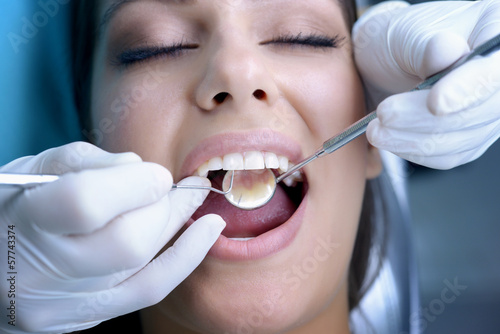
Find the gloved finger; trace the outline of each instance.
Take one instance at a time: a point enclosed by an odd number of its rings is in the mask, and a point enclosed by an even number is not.
[[[33,309],[25,309],[26,307],[20,306],[17,310],[19,318],[26,319],[21,323],[16,325],[14,331],[3,331],[0,333],[19,334],[37,333],[40,334],[45,333],[49,334],[64,333],[71,333],[97,326],[103,320],[96,320],[96,313],[106,306],[101,304],[101,300],[105,300],[109,296],[104,292],[97,296],[80,292],[82,299],[80,303],[76,303],[74,299],[74,294],[61,294],[47,302],[46,298],[34,298],[28,301],[22,301],[32,305]],[[79,317],[75,317],[75,312]],[[37,312],[32,311],[37,309]]]
[[[433,35],[427,36],[421,36],[427,40],[420,42],[425,44],[423,53],[421,58],[415,61],[415,68],[411,71],[417,75],[421,81],[445,69],[454,63],[461,57],[469,52],[470,48],[466,37],[453,31],[442,30],[437,32]]]
[[[170,220],[168,228],[168,232],[171,236],[175,235],[194,213],[198,207],[202,205],[209,193],[209,190],[191,189],[176,189],[169,194],[170,202]],[[177,183],[179,185],[206,186],[210,186],[211,184],[207,178],[195,176],[191,176],[183,179]]]
[[[470,161],[480,156],[500,135],[500,124],[496,122],[480,128],[448,132],[438,129],[431,130],[427,133],[414,133],[403,130],[392,129],[381,126],[377,119],[369,124],[367,131],[367,137],[369,142],[377,148],[389,151],[403,158],[431,168],[448,169]]]
[[[16,209],[19,219],[29,222],[41,230],[49,233],[61,235],[74,234],[86,234],[100,229],[117,216],[160,200],[171,189],[172,179],[170,172],[157,164],[149,163],[134,163],[107,168],[86,170],[78,173],[70,173],[61,177],[58,181],[24,191],[15,201]]]
[[[427,107],[434,115],[445,115],[462,111],[479,106],[496,94],[500,94],[500,51],[485,57],[480,57],[469,62],[454,70],[443,78],[432,88],[427,100]]]
[[[500,94],[486,104],[484,108],[477,108],[464,111],[459,113],[455,113],[439,116],[432,114],[427,107],[427,103],[430,93],[429,89],[428,90],[405,93],[392,96],[383,101],[377,108],[377,116],[381,127],[412,133],[428,134],[437,131],[451,132],[460,130],[473,129],[489,124],[500,117],[500,112],[494,106],[500,98]],[[489,109],[490,105],[493,109]]]
[[[123,164],[139,162],[143,160],[136,154],[131,152],[123,153],[109,153],[91,144],[84,142],[76,142],[57,147],[46,150],[35,156],[32,156],[20,158],[2,167],[2,171],[6,172],[27,173],[56,174],[61,174],[73,171],[79,171],[84,169],[103,168]]]
[[[202,217],[192,224],[179,238],[175,243],[141,270],[121,284],[110,290],[110,294],[114,296],[112,302],[108,304],[107,310],[115,316],[124,314],[153,305],[161,301],[193,271],[202,261],[225,227],[225,223],[220,216],[211,214]]]
[[[424,166],[435,169],[448,170],[467,163],[473,161],[481,156],[487,149],[487,147],[477,150],[475,149],[454,154],[448,154],[440,156],[428,156],[417,153],[419,152],[415,152],[408,154],[399,154],[400,157],[411,162]]]
[[[441,10],[446,11],[446,18],[441,15],[436,16],[436,5],[399,6],[392,10],[389,2],[376,5],[384,9],[371,15],[366,19],[362,16],[354,31],[355,60],[365,81],[383,91],[390,93],[398,93],[409,90],[429,76],[447,67],[469,50],[467,39],[474,26],[471,18],[480,12],[481,8],[473,3],[455,2],[448,2],[440,4]],[[465,22],[450,29],[449,17],[454,17],[456,21]],[[371,43],[366,45],[364,35],[370,36]]]
[[[119,216],[99,230],[91,234],[84,235],[68,236],[60,246],[59,252],[65,249],[68,255],[65,259],[66,274],[75,277],[83,277],[102,276],[114,272],[144,267],[165,245],[172,238],[166,231],[169,224],[169,218],[170,204],[166,196],[153,204],[130,211]]]
[[[119,216],[100,230],[90,235],[76,236],[72,237],[72,245],[65,244],[65,247],[75,249],[70,253],[72,258],[68,259],[67,274],[75,277],[104,275],[115,270],[135,268],[141,268],[153,258],[175,235],[188,220],[197,208],[201,205],[208,194],[208,190],[187,189],[171,190],[167,196],[152,204],[126,213]],[[178,184],[184,184],[206,186],[210,185],[209,179],[199,177],[191,177],[183,180]],[[77,264],[72,266],[70,262]],[[94,260],[99,257],[99,261]]]
[[[472,33],[469,39],[472,48],[476,47],[484,43],[495,36],[500,32],[500,3],[496,0],[484,0],[479,4],[482,6],[482,10]]]
[[[473,2],[447,2],[439,5],[439,9],[434,5],[424,4],[407,8],[391,22],[392,29],[388,30],[388,40],[392,50],[392,54],[400,70],[423,80],[433,74],[449,66],[470,49],[467,41],[471,32],[474,28],[476,20],[472,19],[480,15],[482,8]],[[450,18],[462,24],[454,26],[450,24]],[[445,15],[436,15],[437,10],[445,11]],[[414,19],[418,17],[418,22]]]
[[[394,58],[392,46],[400,44],[388,39],[393,36],[385,32],[388,28],[392,19],[403,12],[410,4],[404,1],[386,1],[372,7],[356,21],[352,31],[353,43],[356,64],[363,78],[366,85],[376,87],[383,92],[393,92],[393,87],[400,87],[402,82],[405,86],[400,88],[402,92],[409,89],[416,84],[411,84],[407,88],[406,81],[415,79],[409,73],[402,71]],[[388,47],[378,47],[380,44]]]
[[[432,130],[430,128],[428,133],[416,133],[394,129],[373,126],[370,124],[367,136],[369,142],[377,148],[389,151],[398,155],[404,154],[417,153],[420,155],[433,156],[442,156],[448,154],[450,155],[464,152],[475,149],[481,146],[483,142],[487,142],[496,135],[497,124],[491,124],[487,127],[460,131],[446,132],[445,130],[437,128]]]

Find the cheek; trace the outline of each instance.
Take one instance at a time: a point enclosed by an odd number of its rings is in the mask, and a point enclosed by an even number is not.
[[[310,187],[309,192],[315,216],[321,220],[322,224],[309,224],[306,228],[311,229],[311,235],[320,235],[333,236],[343,245],[339,249],[343,254],[341,258],[348,260],[351,249],[354,242],[365,185],[367,145],[366,139],[362,136],[332,154],[323,157],[306,167]],[[295,97],[295,103],[316,142],[316,148],[320,147],[323,142],[337,134],[364,116],[366,111],[362,86],[358,75],[351,61],[346,56],[345,60],[322,66],[325,71],[302,76],[303,79]]]
[[[365,111],[362,87],[355,73],[347,69],[341,69],[340,71],[332,73],[331,76],[324,77],[322,81],[318,81],[317,84],[322,86],[317,88],[313,99],[315,107],[316,114],[310,113],[304,116],[306,120],[314,130],[316,132],[322,134],[324,140],[331,137],[359,119],[364,115]]]
[[[95,144],[106,150],[113,152],[133,151],[140,155],[144,160],[157,162],[165,165],[172,160],[168,155],[177,143],[175,134],[182,121],[181,115],[182,103],[185,99],[181,98],[181,90],[166,81],[159,71],[146,71],[133,75],[129,75],[125,78],[111,78],[107,76],[94,84],[92,104],[92,129],[90,134]],[[107,84],[97,83],[102,82]]]
[[[347,274],[357,230],[364,191],[365,182],[367,141],[362,137],[333,153],[314,162],[308,170],[308,180],[310,184],[311,210],[315,214],[303,227],[308,230],[304,235],[313,236],[308,241],[308,249],[312,252],[302,260],[305,265],[309,259],[321,258],[321,252],[318,245],[329,244],[333,255],[326,257],[317,270],[317,274],[311,277],[314,281],[310,286],[317,287],[316,296],[324,301],[330,296],[335,296],[337,290],[345,279]],[[321,73],[309,78],[307,85],[303,82],[301,99],[295,102],[301,105],[302,116],[318,143],[318,147],[327,139],[333,136],[365,115],[364,97],[361,83],[354,68],[347,65],[330,69],[329,73]],[[315,249],[320,255],[314,255]]]
[[[332,56],[335,57],[342,57],[342,61],[334,59],[314,67],[322,70],[310,71],[302,67],[300,71],[295,72],[285,71],[290,74],[285,80],[290,83],[285,93],[291,103],[299,113],[313,134],[321,143],[357,120],[363,116],[365,112],[364,96],[361,82],[352,62],[346,54]],[[301,80],[297,81],[298,76]]]

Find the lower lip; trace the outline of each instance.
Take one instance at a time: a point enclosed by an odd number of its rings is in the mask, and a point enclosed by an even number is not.
[[[299,206],[292,216],[286,222],[275,228],[252,239],[244,241],[230,239],[222,235],[218,239],[208,253],[208,256],[227,261],[244,261],[261,259],[276,253],[282,250],[292,243],[295,238],[303,220],[308,196],[306,194]]]

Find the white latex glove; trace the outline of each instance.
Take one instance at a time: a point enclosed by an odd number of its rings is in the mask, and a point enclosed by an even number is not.
[[[371,122],[367,130],[367,139],[376,147],[390,151],[406,159],[432,168],[449,169],[476,159],[500,136],[500,52],[467,63],[440,80],[430,91],[396,94],[408,91],[429,76],[449,66],[468,51],[500,33],[500,0],[479,1],[445,1],[424,3],[410,6],[407,2],[397,1],[386,2],[371,8],[356,24],[353,31],[353,38],[356,62],[366,86],[367,95],[372,108],[378,105],[377,110],[378,119]]]
[[[184,190],[171,191],[172,178],[168,170],[156,164],[143,162],[133,153],[111,154],[87,143],[74,143],[46,151],[36,156],[21,158],[1,168],[1,172],[64,174],[58,181],[26,190],[0,188],[1,252],[3,256],[0,284],[2,318],[0,322],[0,331],[10,333],[60,333],[86,329],[108,319],[150,306],[160,301],[196,268],[218,237],[226,223],[219,216],[209,215],[202,217],[185,231],[172,246],[154,258],[185,223],[207,196],[208,191]],[[207,185],[207,178],[191,177],[179,182],[194,185]],[[15,315],[15,326],[8,325],[14,318],[6,315]],[[15,310],[11,306],[11,301],[15,302]]]

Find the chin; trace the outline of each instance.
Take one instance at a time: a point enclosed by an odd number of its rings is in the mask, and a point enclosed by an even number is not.
[[[195,271],[155,308],[167,324],[165,328],[191,329],[191,333],[283,333],[310,325],[323,313],[332,310],[328,317],[334,320],[339,314],[347,318],[347,286],[346,279],[357,229],[364,188],[364,178],[360,176],[362,169],[352,161],[357,157],[346,150],[333,159],[325,158],[304,170],[300,184],[282,188],[275,203],[271,202],[264,208],[250,212],[237,213],[218,198],[214,198],[215,203],[208,200],[192,218],[208,213],[217,213],[223,216],[233,212],[224,218],[230,227],[223,232],[205,259]],[[292,163],[302,160],[302,155],[283,150],[276,154],[287,156]],[[340,190],[347,185],[351,186],[349,196]],[[200,160],[188,160],[190,165],[200,166]],[[285,207],[283,216],[275,213],[278,207]],[[265,147],[266,151],[276,152],[280,147]],[[332,165],[344,172],[332,173]],[[214,152],[204,149],[204,153],[214,156]],[[219,176],[207,174],[214,181]],[[197,159],[202,151],[195,151]]]
[[[332,277],[331,290],[320,289],[312,291],[308,288],[312,285],[310,281],[299,289],[293,290],[278,278],[273,280],[263,276],[256,282],[250,282],[244,279],[237,283],[225,284],[228,278],[220,277],[221,284],[214,287],[200,289],[200,285],[203,286],[202,277],[188,280],[163,301],[160,307],[169,320],[196,333],[212,334],[229,333],[267,333],[271,334],[284,333],[304,326],[329,306],[338,293],[339,284]],[[267,272],[264,276],[271,275]]]
[[[314,197],[325,194],[308,189],[295,214],[299,227],[293,238],[286,247],[260,258],[234,259],[209,255],[195,271],[158,306],[170,321],[198,333],[283,333],[305,326],[332,304],[347,305],[343,295],[339,297],[339,291],[344,287],[355,230],[346,230],[342,236],[340,227],[336,237],[330,237],[325,231],[326,224],[311,224],[311,222],[325,221],[320,212],[331,208],[321,196],[316,202]],[[289,228],[283,225],[292,223],[289,219],[277,228]],[[272,230],[264,233],[281,233]]]

